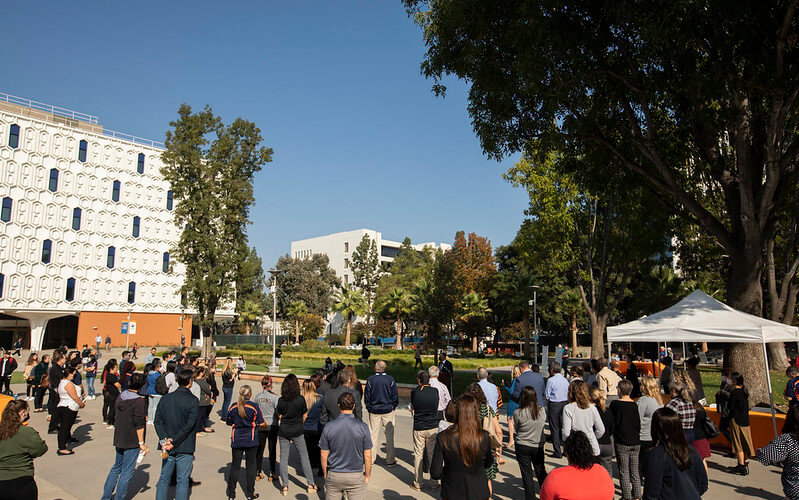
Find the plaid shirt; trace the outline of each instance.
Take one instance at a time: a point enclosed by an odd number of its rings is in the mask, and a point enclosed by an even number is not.
[[[684,401],[682,398],[677,397],[670,400],[665,406],[675,411],[679,415],[683,430],[693,430],[696,419],[696,411],[692,403]]]

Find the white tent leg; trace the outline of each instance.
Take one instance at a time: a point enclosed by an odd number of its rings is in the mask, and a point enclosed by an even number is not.
[[[612,359],[612,344],[610,340],[608,342],[608,367]]]
[[[768,361],[767,349],[765,341],[762,344],[764,360],[766,371],[768,388],[770,405],[771,415],[774,435],[775,439],[778,436],[776,424],[775,410],[774,405],[772,389],[770,374],[770,369]]]

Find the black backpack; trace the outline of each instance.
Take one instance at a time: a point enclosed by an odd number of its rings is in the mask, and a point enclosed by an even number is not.
[[[160,395],[164,395],[168,393],[168,387],[165,378],[165,374],[161,374],[157,379],[155,383],[155,389],[156,393]]]

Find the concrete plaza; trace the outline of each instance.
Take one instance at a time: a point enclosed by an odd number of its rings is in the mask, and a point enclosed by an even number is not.
[[[75,455],[58,457],[56,435],[46,435],[46,413],[33,413],[29,424],[45,438],[50,450],[42,457],[35,460],[36,480],[42,500],[80,500],[100,497],[105,479],[114,457],[112,444],[113,430],[107,430],[101,419],[102,398],[98,397],[81,410],[72,432],[80,442],[73,447]],[[371,498],[404,499],[439,499],[441,492],[424,489],[420,492],[410,488],[413,477],[412,420],[405,400],[397,413],[395,437],[398,465],[385,468],[382,451],[368,486]],[[750,462],[751,475],[745,477],[728,474],[724,471],[734,460],[715,452],[709,463],[710,488],[704,499],[730,500],[750,498],[783,499],[779,468],[764,467],[754,461]],[[229,444],[229,428],[220,422],[218,411],[221,403],[217,403],[212,414],[214,433],[198,438],[194,465],[193,478],[202,482],[201,486],[192,489],[191,499],[225,499],[225,476],[231,456]],[[153,427],[148,425],[146,441],[151,451],[137,467],[130,484],[128,498],[153,499],[160,470],[160,453],[156,451],[157,439]],[[497,479],[494,483],[494,499],[520,499],[523,495],[519,470],[512,449],[504,452],[505,464],[500,467]],[[324,497],[323,479],[318,477],[319,494],[308,495],[305,491],[301,471],[297,471],[298,462],[293,452],[290,464],[289,498],[307,500]],[[256,491],[262,499],[283,498],[276,484],[263,480],[256,483]],[[551,448],[547,445],[547,470],[566,464],[564,459],[556,460],[549,457]],[[24,385],[14,384],[13,389],[24,394]],[[244,498],[243,491],[239,488],[236,498]],[[238,382],[235,394],[244,382]],[[621,494],[616,480],[618,498]],[[507,425],[502,417],[503,429]]]

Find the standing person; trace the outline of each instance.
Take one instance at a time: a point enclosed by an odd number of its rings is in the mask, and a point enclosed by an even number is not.
[[[791,364],[786,370],[786,375],[788,379],[784,393],[785,398],[789,405],[791,407],[799,404],[799,394],[797,394],[799,387],[799,367]],[[719,399],[717,394],[717,404]]]
[[[439,397],[438,390],[429,385],[429,373],[425,371],[418,371],[417,376],[418,386],[411,390],[410,407],[413,419],[413,432],[414,480],[411,485],[412,489],[419,491],[422,489],[423,475],[423,457],[427,455],[427,464],[431,463],[438,429],[438,417]],[[431,489],[438,490],[440,486],[436,482]]]
[[[58,440],[58,449],[57,454],[62,455],[71,455],[75,452],[67,449],[67,444],[73,440],[71,433],[72,425],[73,427],[79,409],[86,405],[81,398],[81,394],[80,387],[76,386],[72,381],[76,371],[74,367],[68,366],[62,370],[62,378],[59,383],[57,392],[59,399],[57,410],[59,415]]]
[[[598,388],[604,392],[608,401],[611,401],[618,398],[618,383],[622,380],[618,373],[620,365],[619,361],[614,360],[610,362],[610,366],[605,366],[604,363],[596,378]]]
[[[513,420],[516,431],[515,452],[519,466],[523,484],[525,500],[535,500],[535,491],[533,485],[533,470],[541,488],[547,476],[545,465],[545,456],[544,451],[545,441],[544,430],[547,418],[544,408],[539,405],[536,392],[530,385],[522,390],[520,404],[513,414]]]
[[[478,412],[481,424],[483,429],[494,429],[489,431],[489,437],[492,432],[499,437],[502,433],[496,413],[490,407],[487,403],[484,393],[477,383],[472,383],[466,389],[465,394],[471,395],[478,404]],[[498,464],[495,457],[495,459],[486,471],[486,475],[488,482],[490,492],[492,488],[492,482],[495,478],[498,470]],[[491,444],[496,446],[496,443]]]
[[[545,382],[543,376],[535,370],[532,370],[530,365],[523,360],[519,365],[521,373],[517,379],[514,391],[511,395],[510,399],[518,404],[520,401],[520,394],[524,387],[531,386],[535,389],[538,397],[542,402],[545,400]]]
[[[692,401],[696,412],[696,418],[694,426],[694,439],[691,444],[696,450],[703,462],[706,471],[708,467],[706,459],[711,457],[712,454],[705,430],[704,424],[707,418],[707,413],[703,406],[696,401]]]
[[[96,394],[94,385],[96,380],[98,363],[96,355],[90,354],[87,361],[84,366],[86,379],[87,395],[87,399],[96,400]]]
[[[749,405],[748,392],[744,384],[744,380],[743,375],[737,372],[732,372],[731,377],[735,384],[730,394],[728,403],[730,414],[732,418],[730,422],[730,431],[732,446],[732,451],[737,459],[737,466],[730,468],[729,472],[742,475],[749,475],[749,467],[746,459],[755,456],[755,449],[752,443],[751,433],[749,425]]]
[[[280,461],[281,491],[284,497],[288,495],[288,462],[291,444],[300,457],[300,460],[307,483],[307,491],[309,495],[318,489],[315,484],[302,429],[303,419],[308,410],[305,399],[302,395],[297,377],[293,374],[288,374],[282,383],[281,394],[274,414],[280,419],[278,433],[280,448]]]
[[[447,388],[450,394],[452,394],[452,385],[455,377],[453,365],[447,358],[446,351],[439,354],[440,360],[438,365],[439,371],[439,376],[440,380]]]
[[[29,355],[28,361],[27,361],[23,372],[23,376],[26,382],[26,400],[33,400],[35,395],[35,389],[33,383],[33,376],[32,372],[38,363],[38,354],[34,352]]]
[[[242,456],[245,457],[246,478],[244,488],[244,492],[247,500],[259,497],[254,493],[257,464],[258,439],[255,431],[264,424],[264,419],[259,405],[249,401],[253,391],[249,385],[243,385],[239,391],[238,401],[231,406],[227,414],[226,423],[233,427],[231,440],[232,458],[228,472],[227,485],[227,497],[231,499],[235,498],[236,488],[238,481]]]
[[[95,340],[96,348],[97,352],[99,353],[101,349],[101,345],[103,341],[103,340],[102,336],[98,332],[94,340]]]
[[[686,440],[689,444],[693,442],[694,438],[694,427],[696,419],[696,411],[691,398],[692,384],[684,370],[674,370],[670,387],[671,400],[664,405],[676,412],[679,416],[682,423],[682,427],[685,433]]]
[[[176,376],[177,374],[177,363],[173,360],[167,362],[165,377],[165,382],[167,386],[168,393],[171,393],[177,390],[179,387]]]
[[[131,376],[135,371],[135,364],[131,360],[132,352],[127,350],[122,352],[122,359],[120,362],[119,370],[119,374],[120,382],[122,390],[125,390],[127,387]]]
[[[258,447],[256,460],[257,470],[256,480],[264,479],[264,472],[269,482],[278,479],[277,470],[276,453],[276,449],[278,437],[278,420],[275,412],[280,396],[272,391],[272,380],[270,376],[264,375],[261,381],[262,391],[253,398],[254,402],[259,405],[265,422],[258,430]],[[263,466],[263,455],[268,444],[268,466],[266,470]]]
[[[145,357],[144,361],[145,365],[150,364],[157,358],[156,351],[156,347],[152,347],[149,352]]]
[[[607,470],[610,477],[613,477],[613,467],[614,447],[613,443],[614,429],[614,420],[613,415],[607,407],[605,394],[595,386],[588,386],[588,393],[591,401],[598,411],[605,429],[604,433],[597,438],[600,452],[598,462]]]
[[[647,375],[642,378],[641,383],[642,395],[636,402],[641,423],[640,426],[640,436],[639,472],[643,473],[643,461],[645,456],[652,447],[653,443],[651,428],[651,421],[655,411],[662,407],[662,402],[659,385],[657,379],[653,376]]]
[[[179,388],[163,397],[156,411],[155,422],[155,429],[159,439],[159,448],[166,452],[166,456],[162,461],[161,473],[156,488],[156,500],[166,500],[169,483],[174,471],[176,477],[175,500],[187,500],[189,496],[190,475],[193,467],[194,455],[196,447],[196,435],[194,430],[199,410],[199,402],[190,390],[193,383],[193,371],[189,369],[183,369],[176,377]]]
[[[672,367],[673,361],[669,356],[665,356],[662,360],[663,367],[660,374],[660,383],[662,391],[667,394],[670,392],[670,386],[672,375]]]
[[[11,377],[13,372],[18,366],[17,361],[11,356],[11,352],[5,349],[2,359],[0,359],[0,387],[3,394],[9,395],[13,395],[10,389]]]
[[[372,449],[371,434],[367,425],[354,417],[353,412],[355,400],[351,393],[345,392],[338,396],[339,416],[324,427],[319,442],[322,472],[325,479],[325,500],[341,500],[345,493],[348,500],[366,500],[366,486],[370,479],[372,466],[371,453]]]
[[[756,451],[756,460],[766,466],[773,465],[782,466],[781,480],[785,496],[790,500],[796,500],[799,496],[799,406],[794,405],[789,408],[782,430],[782,434],[774,439],[764,447]]]
[[[652,420],[652,436],[654,447],[646,456],[644,463],[644,499],[666,499],[699,500],[709,487],[707,474],[695,449],[689,445],[685,439],[680,417],[671,408],[665,407],[655,411]]]
[[[280,345],[279,345],[277,346],[276,347],[275,354],[275,358],[276,366],[280,367],[282,359],[282,353],[283,355],[282,349]]]
[[[107,429],[114,429],[115,415],[115,403],[121,391],[121,386],[118,375],[118,365],[116,359],[113,358],[108,361],[103,370],[103,388],[102,392],[104,400],[102,411],[103,421],[106,423]]]
[[[514,427],[513,414],[520,404],[510,399],[506,411],[506,415],[508,426],[509,438],[507,447],[511,449],[514,445]],[[502,385],[508,393],[512,395],[514,392],[516,380],[521,373],[518,365],[513,365],[511,372],[512,381],[510,386],[508,386],[503,378]]]
[[[717,408],[721,416],[719,426],[720,433],[731,443],[732,440],[729,429],[732,418],[730,413],[728,404],[730,392],[734,389],[735,384],[731,377],[732,369],[728,367],[722,369],[720,387],[716,394],[716,402]]]
[[[48,449],[47,445],[34,428],[23,424],[29,417],[29,404],[23,400],[15,400],[8,403],[4,409],[0,418],[0,489],[3,493],[3,498],[10,500],[36,500],[38,496],[38,489],[34,479],[34,472],[33,459],[44,455]]]
[[[394,442],[395,410],[399,403],[398,391],[394,379],[385,372],[386,362],[382,360],[378,360],[375,365],[375,374],[367,379],[364,395],[365,406],[369,414],[369,424],[373,446],[372,461],[376,461],[378,450],[378,439],[381,428],[384,428],[386,443],[386,465],[393,466],[396,462]]]
[[[205,377],[207,369],[201,366],[194,372],[194,382],[192,387],[198,388],[199,398],[198,396],[199,404],[198,417],[195,423],[195,432],[198,437],[203,437],[214,430],[206,427],[206,421],[211,409],[212,392],[211,387]]]
[[[233,366],[233,362],[231,357],[227,357],[223,368],[221,377],[222,379],[223,404],[221,410],[222,414],[226,414],[228,411],[232,401],[232,397],[235,381]]]
[[[367,343],[364,343],[361,350],[361,357],[362,363],[364,367],[368,367],[368,360],[371,355],[371,353],[366,344]]]
[[[241,377],[241,373],[246,370],[246,361],[243,355],[242,356],[241,354],[236,362],[236,377],[239,381]]]
[[[634,356],[630,353],[626,353],[624,358],[627,363],[627,371],[625,375],[626,380],[629,380],[633,385],[631,396],[634,400],[641,396],[640,375],[636,365]]]
[[[694,388],[692,394],[692,400],[704,406],[707,403],[705,395],[700,371],[698,370],[699,358],[697,357],[692,357],[685,361],[687,373],[693,383]]]
[[[162,375],[160,370],[161,362],[159,359],[155,358],[149,365],[149,371],[146,372],[146,389],[142,391],[144,395],[146,395],[148,401],[147,410],[147,424],[154,425],[156,409],[162,396],[158,391],[158,382],[161,377],[164,377],[164,386],[165,384],[165,376]]]
[[[113,443],[116,454],[115,461],[107,476],[103,491],[102,500],[109,500],[113,498],[124,500],[127,495],[128,485],[136,466],[138,456],[142,453],[146,455],[150,451],[145,443],[147,416],[147,401],[140,391],[146,383],[144,375],[140,373],[133,373],[128,389],[121,393],[115,404],[116,426],[115,424]]]
[[[636,403],[631,397],[634,385],[628,380],[622,380],[618,386],[618,393],[619,399],[610,403],[610,408],[614,421],[614,443],[616,458],[619,469],[622,499],[641,499],[641,480],[639,472],[640,438],[640,432],[641,422]]]
[[[60,351],[53,354],[53,361],[48,371],[49,391],[48,403],[47,405],[50,418],[50,422],[48,426],[48,433],[56,434],[58,430],[60,419],[60,415],[57,410],[58,404],[60,400],[58,393],[58,387],[63,377],[63,373],[66,363],[66,359]]]
[[[438,391],[439,401],[437,412],[437,416],[438,420],[443,419],[445,409],[451,400],[451,396],[449,391],[446,386],[439,381],[439,370],[437,366],[433,365],[428,368],[429,380],[429,385]]]
[[[613,481],[602,466],[596,463],[590,438],[582,431],[577,430],[565,440],[564,450],[569,466],[556,468],[550,472],[541,489],[540,500],[612,500],[615,492]]]
[[[414,368],[415,370],[419,370],[423,369],[422,356],[422,348],[420,344],[415,350],[415,364]]]
[[[106,336],[105,343],[105,348],[107,352],[111,350],[111,346],[112,342],[111,339],[110,334]],[[99,345],[98,348],[99,350]]]
[[[555,458],[562,458],[561,441],[562,417],[564,407],[568,404],[569,381],[562,375],[560,363],[555,362],[550,365],[550,376],[546,383],[545,396],[548,406],[548,416],[553,445],[553,453]]]
[[[360,403],[363,399],[363,386],[360,382],[357,377],[357,371],[353,365],[346,365],[345,368],[349,371],[350,377],[350,382],[349,386],[357,392],[359,393],[360,397],[357,401],[357,404],[360,405]]]
[[[324,392],[322,410],[320,416],[320,423],[323,428],[329,422],[334,420],[339,416],[340,410],[338,406],[338,399],[342,393],[347,392],[351,393],[355,401],[354,414],[356,419],[363,421],[361,399],[361,394],[352,387],[352,377],[349,369],[345,369],[336,374],[337,385],[333,388]]]
[[[134,344],[131,350],[132,359],[137,359],[138,344],[135,341]]]
[[[568,395],[570,403],[566,405],[563,411],[562,432],[562,439],[567,439],[572,432],[576,430],[583,431],[589,440],[595,456],[600,456],[599,442],[596,440],[605,433],[605,429],[597,408],[591,404],[587,389],[585,383],[580,380],[576,380],[571,382]]]
[[[457,399],[457,418],[455,423],[437,435],[433,457],[430,467],[431,478],[441,481],[441,498],[446,499],[471,500],[484,500],[490,498],[491,492],[486,471],[492,468],[495,458],[488,433],[482,429],[479,417],[479,404],[472,395],[465,394]]]
[[[488,380],[488,371],[483,367],[479,367],[476,373],[478,381],[478,384],[483,391],[488,404],[495,413],[498,411],[499,395],[499,391],[496,385],[495,385]]]
[[[43,354],[40,361],[32,371],[32,380],[34,387],[34,412],[43,412],[43,398],[49,387],[49,382],[47,378],[51,356],[47,354]]]
[[[302,395],[306,402],[306,406],[308,409],[303,425],[303,434],[308,453],[311,468],[321,470],[319,442],[321,430],[320,417],[323,404],[323,398],[317,393],[317,389],[314,381],[310,379],[306,379],[302,385]]]

